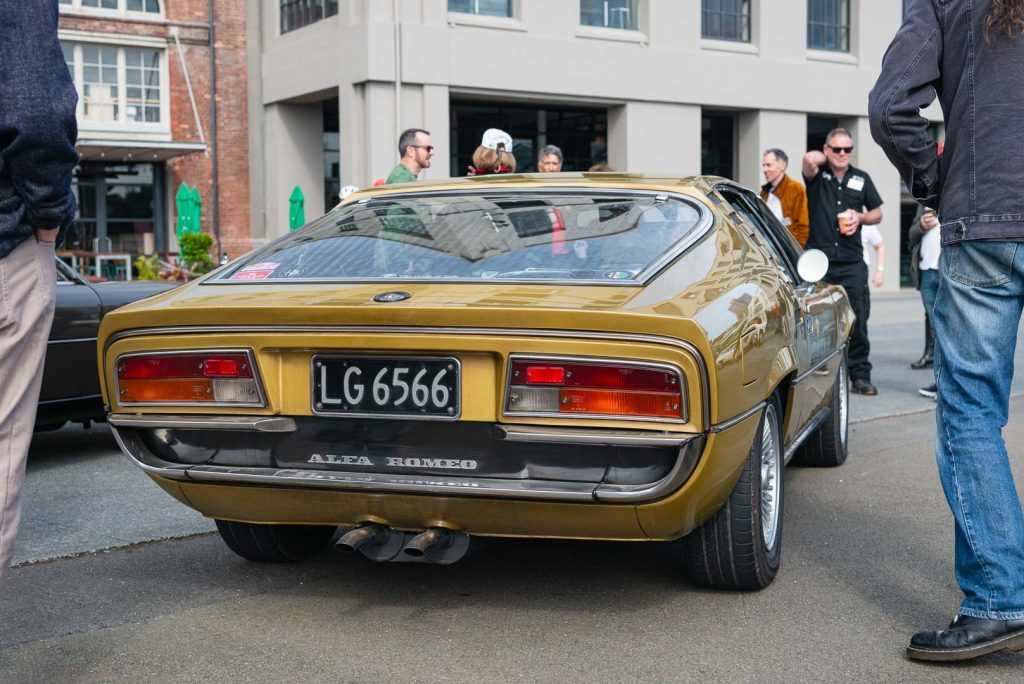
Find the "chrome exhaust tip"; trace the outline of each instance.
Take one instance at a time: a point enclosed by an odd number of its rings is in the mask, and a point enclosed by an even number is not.
[[[467,533],[439,527],[434,527],[414,536],[405,544],[403,551],[405,555],[415,559],[421,559],[444,565],[451,564],[461,559],[467,553],[470,543],[470,537]]]
[[[367,524],[353,529],[340,537],[335,545],[342,550],[351,553],[358,551],[365,544],[375,545],[385,541],[390,532],[387,527],[381,525],[371,524]]]

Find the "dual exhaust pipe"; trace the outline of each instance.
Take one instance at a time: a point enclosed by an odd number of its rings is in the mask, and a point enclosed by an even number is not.
[[[379,562],[397,561],[414,562],[430,562],[442,565],[448,565],[456,562],[466,555],[470,545],[470,537],[467,533],[434,526],[421,533],[402,532],[384,525],[370,523],[351,530],[337,540],[337,547],[349,552],[358,552],[370,559]]]

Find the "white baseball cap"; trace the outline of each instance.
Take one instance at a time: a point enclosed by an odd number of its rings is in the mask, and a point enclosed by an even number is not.
[[[497,150],[502,147],[505,151],[512,152],[512,138],[508,133],[500,129],[494,128],[489,128],[484,133],[480,145],[488,149]]]

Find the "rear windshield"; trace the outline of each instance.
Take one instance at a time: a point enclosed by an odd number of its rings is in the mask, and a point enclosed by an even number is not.
[[[697,237],[704,213],[695,204],[664,194],[640,194],[512,192],[505,190],[492,193],[402,195],[367,199],[338,208],[303,229],[259,251],[220,275],[219,280],[316,280],[367,281],[383,279],[414,280],[468,280],[637,282],[654,273]]]

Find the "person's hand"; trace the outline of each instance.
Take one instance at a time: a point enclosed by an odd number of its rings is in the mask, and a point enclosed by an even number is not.
[[[930,210],[923,213],[920,221],[922,230],[927,231],[939,226],[939,221],[935,212]]]
[[[881,287],[883,283],[884,275],[884,271],[880,270],[876,270],[874,276],[872,280],[872,284],[876,287]]]
[[[805,161],[819,167],[825,164],[827,160],[826,157],[822,151],[813,150],[807,152],[805,156]]]
[[[34,231],[34,235],[37,242],[51,244],[55,243],[59,233],[59,228],[36,228]]]
[[[847,210],[847,218],[844,223],[840,228],[840,232],[844,235],[849,236],[854,235],[861,223],[862,214],[853,210]]]

